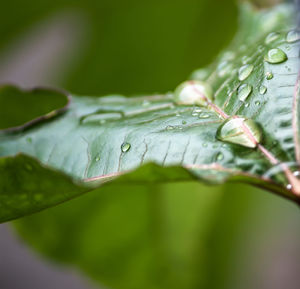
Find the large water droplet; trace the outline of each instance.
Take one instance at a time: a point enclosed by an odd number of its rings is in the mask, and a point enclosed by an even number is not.
[[[292,43],[300,40],[300,32],[295,30],[291,30],[293,31],[289,31],[286,37],[286,41],[289,43]]]
[[[178,86],[175,91],[174,95],[175,101],[177,104],[186,105],[196,105],[207,106],[207,101],[211,101],[213,98],[213,92],[211,88],[207,83],[200,81],[186,81]]]
[[[238,90],[238,96],[239,100],[244,102],[248,97],[251,94],[252,90],[252,86],[248,84],[244,84],[240,86]]]
[[[248,78],[252,72],[254,68],[255,67],[251,64],[247,64],[243,66],[239,69],[238,76],[239,80],[242,81]]]
[[[267,44],[267,45],[273,42],[279,38],[280,34],[276,32],[271,32],[273,33],[268,34],[265,40],[265,44]]]
[[[267,53],[265,57],[265,60],[270,63],[273,64],[281,63],[287,60],[287,54],[286,56],[285,52],[278,48],[273,48],[275,49],[270,49]]]
[[[216,136],[219,140],[251,148],[255,148],[262,138],[262,132],[260,128],[255,121],[251,119],[247,119],[243,117],[238,117],[236,116],[226,119],[222,125],[218,128]]]
[[[122,152],[126,152],[130,150],[131,146],[131,144],[129,143],[123,143],[121,146],[121,150]]]
[[[263,85],[262,84],[259,88],[259,92],[262,96],[263,95],[267,92],[267,87]]]

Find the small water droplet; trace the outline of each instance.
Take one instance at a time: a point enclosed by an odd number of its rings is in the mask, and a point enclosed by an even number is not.
[[[271,80],[273,77],[273,73],[271,72],[266,72],[266,78],[267,80]]]
[[[300,32],[295,30],[290,30],[292,31],[289,31],[286,37],[286,41],[289,43],[292,43],[300,40]]]
[[[247,103],[245,105],[246,108],[250,106],[249,105],[251,104]]]
[[[199,116],[200,119],[205,119],[210,117],[210,114],[206,113],[200,113]]]
[[[285,52],[278,48],[273,48],[275,49],[270,49],[265,56],[265,61],[266,61],[272,64],[276,64],[281,63],[287,60],[287,54],[286,56]]]
[[[271,32],[273,33],[268,34],[265,40],[265,44],[267,44],[267,45],[273,42],[279,38],[280,34],[276,32]]]
[[[208,146],[207,143],[203,143],[202,145],[203,147],[207,147]]]
[[[263,85],[262,84],[259,88],[259,92],[262,96],[263,95],[267,92],[267,87]]]
[[[188,123],[184,120],[182,120],[182,124],[184,125]]]
[[[96,156],[95,160],[96,162],[100,161],[100,156],[98,156],[100,155]]]
[[[217,68],[218,75],[219,77],[223,77],[229,74],[233,71],[234,68],[232,64],[227,61],[224,61],[220,63]]]
[[[290,184],[289,183],[286,187],[287,190],[292,190],[292,185]]]
[[[224,155],[220,152],[218,154],[217,152],[216,159],[218,161],[222,161],[224,159]]]
[[[297,177],[300,176],[300,171],[297,171],[293,172],[293,175]]]
[[[207,83],[200,81],[186,81],[178,86],[175,91],[174,96],[175,100],[177,104],[186,105],[194,105],[207,106],[207,101],[211,101],[213,98],[213,92],[211,88]]]
[[[245,84],[241,85],[238,89],[238,97],[240,101],[244,102],[248,97],[251,94],[252,90],[252,86],[248,84]]]
[[[239,69],[238,76],[239,80],[242,81],[248,78],[252,72],[254,68],[254,65],[250,64],[247,64],[243,66]]]
[[[149,107],[150,103],[148,100],[143,100],[142,105],[143,106],[147,107],[148,105]]]
[[[121,146],[121,151],[124,152],[128,152],[130,150],[131,146],[131,144],[129,143],[123,143]]]
[[[174,126],[170,125],[169,124],[166,128],[166,130],[173,130],[174,128]]]
[[[198,113],[196,112],[192,112],[192,116],[198,116]]]
[[[202,112],[202,109],[198,107],[196,107],[193,112],[198,113]]]
[[[216,137],[220,140],[226,142],[232,143],[251,148],[255,148],[262,138],[262,132],[260,128],[256,123],[256,122],[251,119],[247,119],[243,117],[234,116],[229,118],[223,122],[218,129]]]
[[[194,80],[198,80],[203,81],[209,76],[210,71],[207,69],[206,69],[201,68],[196,70],[192,73],[190,78]]]
[[[31,137],[27,137],[26,139],[27,143],[32,143],[32,138]]]
[[[273,146],[276,146],[278,143],[278,141],[274,140],[272,143]]]
[[[255,105],[258,106],[260,105],[260,101],[255,101]]]

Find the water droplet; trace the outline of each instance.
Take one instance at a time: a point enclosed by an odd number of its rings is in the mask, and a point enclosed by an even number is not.
[[[259,88],[259,92],[262,96],[263,95],[267,92],[267,87],[263,85],[262,84]]]
[[[292,185],[290,184],[289,183],[286,187],[287,190],[291,190],[292,189]]]
[[[251,104],[247,103],[245,105],[246,108],[250,106],[249,105]]]
[[[202,109],[198,107],[196,107],[193,112],[198,113],[202,112]]]
[[[131,146],[131,144],[129,143],[123,143],[121,146],[121,150],[122,152],[126,152],[130,150]]]
[[[198,113],[196,112],[192,112],[192,116],[198,116]]]
[[[260,101],[255,101],[255,105],[258,106],[260,105]]]
[[[210,72],[208,71],[210,70],[203,68],[205,69],[202,68],[195,70],[192,74],[190,78],[194,80],[198,80],[203,81],[208,77]]]
[[[265,57],[265,61],[270,62],[268,63],[274,64],[281,63],[287,60],[287,54],[286,56],[285,52],[278,48],[273,48],[275,49],[270,49]]]
[[[208,146],[207,143],[203,143],[202,145],[203,147],[207,147]]]
[[[184,120],[182,120],[182,124],[184,125],[188,123]]]
[[[243,64],[247,64],[249,62],[251,58],[250,58],[247,56],[243,56],[242,58],[242,62]]]
[[[210,114],[206,113],[200,113],[199,116],[200,119],[205,119],[210,117]]]
[[[266,78],[267,80],[271,80],[273,77],[273,73],[271,72],[266,72]]]
[[[267,44],[267,45],[271,43],[272,42],[273,42],[279,38],[280,34],[276,32],[271,32],[273,33],[268,34],[265,40],[265,44]]]
[[[32,138],[31,137],[27,137],[26,139],[27,143],[32,143]]]
[[[174,128],[174,126],[170,125],[169,124],[166,128],[166,130],[173,130]]]
[[[150,102],[147,100],[143,100],[142,105],[142,106],[146,107],[150,105]]]
[[[218,154],[217,152],[216,159],[218,161],[222,161],[224,159],[224,155],[220,152]]]
[[[247,64],[243,66],[239,69],[238,76],[239,80],[242,81],[248,78],[252,72],[254,68],[255,67],[251,64]]]
[[[100,161],[100,156],[98,156],[100,155],[96,156],[95,160],[96,162]]]
[[[223,77],[227,75],[232,72],[234,68],[232,64],[227,61],[224,61],[220,63],[217,68],[218,76]]]
[[[248,84],[244,84],[240,86],[238,90],[238,96],[239,100],[244,102],[248,97],[251,94],[252,90],[252,86]]]
[[[186,81],[178,86],[175,91],[174,96],[175,100],[177,104],[186,105],[194,105],[207,106],[207,101],[211,101],[213,97],[213,92],[211,88],[207,83],[199,81]]]
[[[243,117],[239,117],[235,116],[228,119],[224,121],[222,125],[218,128],[216,136],[219,140],[251,148],[255,148],[261,140],[262,136],[262,132],[260,128],[255,121],[251,119],[247,119]]]
[[[293,172],[293,175],[297,177],[300,176],[300,171],[297,171]]]
[[[276,146],[278,143],[278,141],[274,140],[272,143],[273,146]]]
[[[291,31],[289,31],[286,37],[286,41],[289,43],[292,43],[300,40],[300,35],[299,31],[293,30]]]

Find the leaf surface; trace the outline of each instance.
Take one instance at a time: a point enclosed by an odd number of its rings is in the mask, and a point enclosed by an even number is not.
[[[194,105],[178,105],[172,93],[163,95],[129,98],[117,95],[97,98],[73,96],[68,108],[62,115],[39,124],[33,123],[16,132],[4,130],[0,131],[1,170],[6,173],[1,174],[1,204],[3,208],[10,208],[1,210],[1,220],[4,221],[34,212],[68,199],[125,174],[119,182],[150,182],[198,179],[207,183],[220,184],[227,180],[236,180],[243,181],[262,187],[293,200],[298,201],[297,191],[285,188],[289,186],[297,188],[297,177],[292,174],[298,168],[295,151],[298,146],[295,142],[298,126],[297,105],[293,107],[298,98],[297,79],[299,68],[299,40],[288,41],[287,36],[291,29],[292,15],[291,6],[279,6],[270,11],[255,13],[247,5],[244,9],[244,24],[232,45],[232,49],[225,52],[209,68],[194,73],[191,78],[203,81],[212,88],[214,100],[211,105],[199,107]],[[255,148],[224,142],[217,137],[217,132],[227,117],[239,115],[256,122],[263,136]],[[60,191],[56,183],[52,182],[54,194],[46,194],[51,189],[43,185],[48,180],[46,171],[51,176],[60,172],[62,180],[70,185],[70,194]],[[271,64],[264,60],[272,48],[280,48],[288,57],[282,63]],[[40,187],[32,190],[23,187],[32,178],[41,177]],[[240,78],[240,68],[245,65],[251,65],[252,69],[245,79]],[[13,192],[18,196],[23,195],[24,201],[10,204],[9,197]],[[241,100],[240,89],[241,85],[248,85],[250,92]],[[34,164],[35,169],[29,174],[23,174],[27,161]],[[43,197],[43,201],[31,199],[38,190]],[[8,94],[16,89],[12,87],[2,88]],[[270,41],[270,33],[276,32],[276,37]],[[16,176],[17,182],[12,182],[12,175]],[[72,196],[71,190],[72,186],[76,187]],[[262,87],[266,89],[265,93],[260,92]],[[31,91],[25,93],[31,96]]]

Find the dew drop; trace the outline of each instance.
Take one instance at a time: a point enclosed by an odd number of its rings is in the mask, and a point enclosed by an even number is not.
[[[262,84],[259,88],[259,92],[262,96],[263,95],[267,92],[267,87],[263,85]]]
[[[210,117],[210,114],[206,113],[200,113],[199,116],[200,119],[206,119]]]
[[[229,74],[233,71],[234,68],[232,64],[227,61],[224,61],[220,63],[217,68],[218,75],[219,77],[223,77]]]
[[[196,107],[193,112],[198,113],[202,112],[202,109],[198,107]]]
[[[255,105],[258,106],[260,105],[260,101],[255,101]]]
[[[222,161],[224,159],[224,155],[220,152],[218,154],[217,152],[216,159],[218,161]]]
[[[247,109],[249,107],[249,103],[246,103],[245,106]]]
[[[174,128],[174,126],[170,125],[169,124],[166,128],[166,130],[173,130]]]
[[[266,78],[267,80],[271,80],[273,77],[273,73],[271,72],[266,72]]]
[[[281,63],[287,60],[287,54],[286,56],[285,52],[278,48],[273,48],[275,49],[270,49],[265,56],[265,61],[270,62],[268,63],[274,64]]]
[[[287,190],[292,190],[292,185],[290,184],[289,183],[286,187]]]
[[[201,68],[202,69],[198,69],[194,71],[190,77],[192,78],[190,79],[204,81],[209,75],[209,70]]]
[[[200,81],[186,81],[178,86],[175,91],[174,95],[175,101],[177,104],[186,105],[194,105],[207,106],[207,102],[212,100],[213,98],[213,92],[211,88],[207,83]]]
[[[129,143],[123,143],[121,146],[121,150],[122,152],[126,152],[130,150],[131,146],[131,144]]]
[[[238,90],[238,97],[240,101],[244,102],[248,97],[251,94],[252,90],[252,86],[248,84],[244,84],[240,86]]]
[[[203,143],[202,145],[203,147],[207,147],[208,146],[207,143]]]
[[[292,43],[300,40],[300,35],[299,31],[294,30],[290,30],[292,31],[289,31],[286,37],[286,41],[289,43]]]
[[[32,138],[31,137],[27,137],[26,139],[27,143],[32,143]]]
[[[247,64],[243,66],[239,69],[238,76],[239,80],[242,81],[248,78],[252,72],[254,68],[254,65],[250,64]]]
[[[296,171],[292,173],[294,174],[293,175],[297,177],[299,177],[300,175],[300,171]]]
[[[184,125],[188,123],[184,120],[182,120],[182,124]]]
[[[255,148],[262,138],[262,132],[260,128],[256,122],[251,119],[247,119],[243,117],[234,116],[229,118],[223,122],[218,129],[216,137],[222,141],[240,145],[246,147]]]
[[[96,156],[95,160],[96,162],[100,161],[100,156],[98,156],[100,155]]]
[[[273,33],[268,34],[265,40],[265,44],[267,44],[267,45],[273,42],[279,38],[280,34],[276,32],[271,32]]]
[[[192,112],[192,116],[198,116],[198,113],[196,112]]]
[[[142,105],[142,106],[146,107],[150,105],[151,103],[147,100],[143,100]]]

